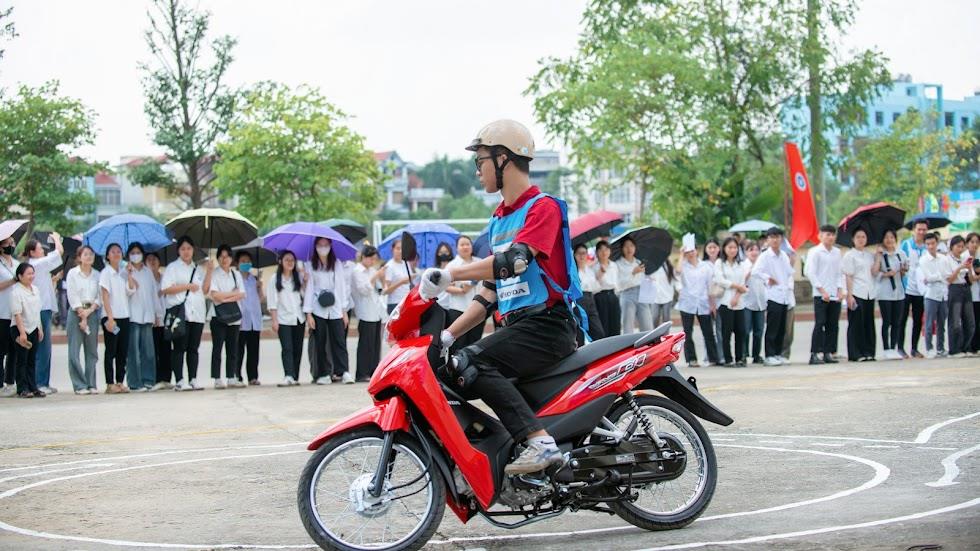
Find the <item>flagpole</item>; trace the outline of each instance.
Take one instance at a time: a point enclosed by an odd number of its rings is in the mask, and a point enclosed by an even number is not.
[[[790,230],[789,205],[789,195],[791,192],[789,185],[790,180],[789,173],[789,161],[784,145],[784,152],[783,156],[784,162],[783,168],[784,176],[784,230],[788,232]]]

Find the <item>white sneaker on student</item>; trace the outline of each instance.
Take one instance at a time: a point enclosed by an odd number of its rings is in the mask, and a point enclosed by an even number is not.
[[[199,383],[197,378],[193,378],[192,380],[191,378],[189,385],[191,390],[204,390],[204,386]]]
[[[174,386],[174,390],[178,392],[194,390],[191,385],[184,381],[185,380],[181,380]]]
[[[319,378],[314,381],[316,385],[328,385],[332,384],[332,382],[330,376],[325,376]]]
[[[341,380],[343,384],[352,384],[356,383],[354,378],[349,372],[345,372],[342,376]]]
[[[4,385],[0,391],[0,398],[6,398],[13,397],[17,395],[16,388],[14,385]]]
[[[778,366],[782,364],[778,356],[772,356],[764,358],[764,365],[769,366]]]
[[[246,384],[237,378],[228,379],[227,386],[230,388],[243,388],[247,386]]]
[[[150,389],[151,392],[154,392],[167,389],[169,387],[169,383],[165,382],[157,382],[157,383],[153,385]]]
[[[295,384],[295,380],[290,376],[286,376],[282,382],[276,385],[279,387],[286,387],[291,386]]]
[[[214,388],[217,389],[225,389],[228,387],[227,386],[224,379],[222,378],[217,378],[215,379],[214,380]]]
[[[58,390],[59,389],[48,386],[44,386],[46,387],[40,387],[39,390],[43,392],[47,395],[54,394],[58,392]]]
[[[90,395],[91,393],[90,389],[85,388],[84,389],[76,390],[73,392],[77,395]]]
[[[935,359],[937,355],[935,351],[933,350],[927,350],[925,356],[926,359]]]
[[[144,393],[148,392],[148,389],[145,387],[139,387],[132,389],[132,392],[137,393]]]

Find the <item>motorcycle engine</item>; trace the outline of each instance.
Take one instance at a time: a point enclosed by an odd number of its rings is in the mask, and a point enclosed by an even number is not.
[[[532,475],[505,476],[499,496],[499,501],[515,510],[525,506],[534,505],[543,501],[552,495],[553,489],[550,481],[547,476],[542,475],[538,478]]]

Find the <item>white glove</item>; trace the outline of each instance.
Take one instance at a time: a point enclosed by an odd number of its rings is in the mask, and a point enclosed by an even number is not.
[[[456,339],[449,330],[442,330],[440,337],[441,345],[444,350],[449,349],[454,343]]]
[[[423,273],[420,288],[420,294],[423,299],[429,300],[437,297],[446,290],[453,280],[449,270],[430,268]],[[437,283],[432,280],[437,280]]]

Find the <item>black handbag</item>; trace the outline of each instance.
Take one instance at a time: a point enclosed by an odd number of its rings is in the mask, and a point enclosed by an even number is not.
[[[177,305],[169,308],[166,311],[163,324],[164,330],[164,339],[168,341],[178,340],[182,338],[186,335],[186,320],[185,303],[188,297],[190,290],[185,292],[184,301]],[[197,266],[195,266],[192,271],[189,283],[193,282],[194,274],[195,276]]]
[[[242,313],[240,307],[237,302],[227,302],[214,305],[214,319],[225,325],[230,325],[242,320]],[[237,277],[233,271],[231,272],[235,285],[235,290],[238,290],[238,284]]]
[[[331,307],[336,301],[334,293],[328,290],[323,290],[318,294],[317,299],[319,305],[325,308]]]

